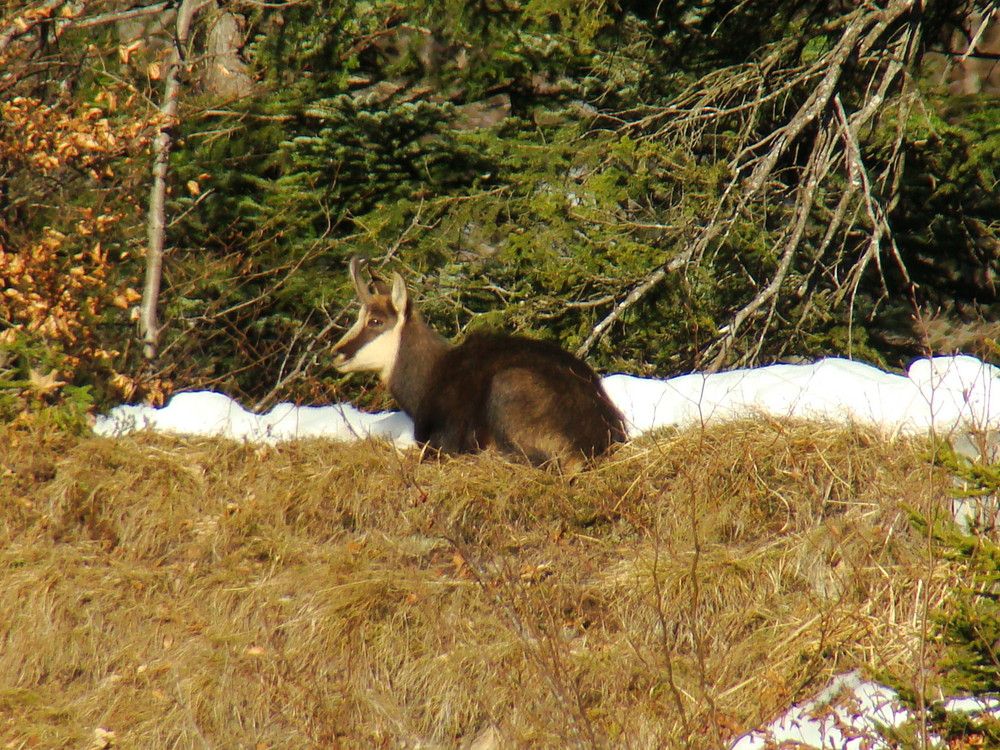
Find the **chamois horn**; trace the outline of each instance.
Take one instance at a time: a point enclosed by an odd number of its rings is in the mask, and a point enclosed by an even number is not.
[[[361,268],[363,263],[367,267],[368,260],[359,255],[355,255],[349,259],[349,274],[353,284],[359,301],[364,305],[370,304],[374,298],[372,293],[368,285],[361,277]]]

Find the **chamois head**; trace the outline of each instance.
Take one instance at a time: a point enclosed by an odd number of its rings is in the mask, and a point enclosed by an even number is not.
[[[362,260],[356,255],[350,260],[349,267],[350,275],[361,306],[356,322],[333,347],[334,364],[342,373],[376,369],[386,378],[396,362],[399,352],[403,328],[413,313],[404,280],[397,272],[393,272],[391,290],[383,281],[373,279],[374,293],[360,276]]]

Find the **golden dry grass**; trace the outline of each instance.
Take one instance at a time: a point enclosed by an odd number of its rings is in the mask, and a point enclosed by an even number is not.
[[[116,440],[0,430],[0,748],[463,748],[490,730],[503,748],[714,747],[765,720],[839,671],[856,667],[909,680],[922,667],[926,610],[946,596],[950,572],[908,524],[906,505],[933,515],[947,512],[947,477],[926,462],[921,445],[886,441],[870,431],[819,424],[775,423],[763,419],[639,440],[574,481],[488,455],[424,461],[383,444],[310,441],[273,448],[145,435]]]

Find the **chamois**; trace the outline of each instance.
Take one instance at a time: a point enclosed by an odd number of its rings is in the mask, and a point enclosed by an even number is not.
[[[361,308],[356,322],[333,347],[334,365],[342,372],[377,370],[399,406],[413,419],[416,442],[445,453],[473,453],[492,447],[506,453],[524,456],[535,465],[552,464],[571,474],[627,436],[623,416],[612,404],[595,372],[581,360],[552,343],[504,334],[471,334],[461,345],[453,346],[425,323],[409,295],[403,277],[393,271],[391,287],[374,277],[372,289],[360,278],[361,260],[354,256],[348,268]]]

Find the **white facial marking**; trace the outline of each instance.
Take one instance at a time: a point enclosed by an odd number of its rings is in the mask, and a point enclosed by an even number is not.
[[[381,334],[360,348],[351,359],[336,365],[338,370],[342,372],[350,372],[378,370],[383,380],[387,379],[395,363],[399,350],[404,319],[400,315],[392,329],[387,329]],[[367,314],[361,316],[355,324],[343,337],[342,341],[348,341],[360,334],[366,328],[369,318]]]

